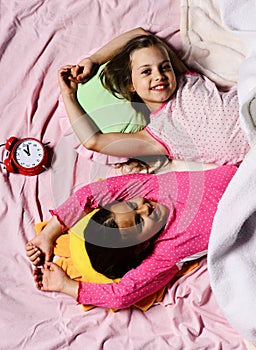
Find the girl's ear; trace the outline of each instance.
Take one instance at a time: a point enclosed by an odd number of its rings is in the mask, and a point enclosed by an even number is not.
[[[136,92],[136,91],[132,83],[131,84],[129,90],[129,91],[133,93]]]

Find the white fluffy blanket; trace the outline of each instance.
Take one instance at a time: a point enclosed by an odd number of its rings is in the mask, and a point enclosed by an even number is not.
[[[233,327],[245,338],[256,343],[256,243],[256,145],[249,152],[246,158],[236,173],[222,199],[215,217],[208,253],[208,265],[212,289],[219,305]]]
[[[243,0],[230,0],[228,1],[220,0],[220,7],[223,23],[246,44],[247,58],[243,60],[239,70],[238,83],[238,88],[241,110],[241,124],[245,131],[250,142],[253,144],[256,136],[256,67],[256,20],[255,22],[256,14],[256,2],[253,0],[241,1]]]
[[[236,84],[238,74],[239,66],[246,56],[247,50],[243,40],[237,36],[232,32],[227,30],[223,24],[221,18],[218,0],[201,1],[195,0],[181,0],[181,26],[180,31],[183,45],[181,54],[183,59],[189,67],[202,73],[222,87],[227,88]]]
[[[237,0],[220,1],[220,6],[223,23],[246,43],[248,50],[248,55],[241,65],[239,73],[238,89],[241,111],[241,123],[251,143],[252,147],[230,184],[221,201],[216,215],[210,240],[208,260],[211,284],[218,303],[232,326],[244,337],[251,342],[256,343],[256,147],[255,143],[256,133],[256,100],[256,4],[254,0],[241,1]]]

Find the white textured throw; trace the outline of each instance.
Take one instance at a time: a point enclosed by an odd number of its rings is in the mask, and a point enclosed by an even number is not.
[[[205,1],[191,0],[181,0],[181,28],[182,50],[181,54],[182,58],[189,67],[203,74],[215,82],[218,86],[226,88],[235,85],[237,81],[239,66],[247,54],[246,47],[242,39],[226,28],[222,23],[218,0],[209,0]]]
[[[256,141],[256,60],[256,4],[254,0],[241,1],[236,0],[230,1],[222,0],[220,6],[223,23],[243,39],[248,47],[248,56],[241,64],[238,83],[238,89],[241,111],[241,124],[247,135],[252,147],[227,189],[219,204],[214,223],[209,246],[208,257],[211,285],[216,298],[222,310],[233,327],[247,340],[256,343]]]

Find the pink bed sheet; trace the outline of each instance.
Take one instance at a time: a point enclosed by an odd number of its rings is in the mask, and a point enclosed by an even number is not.
[[[24,137],[31,136],[49,143],[54,155],[49,169],[38,176],[30,177],[6,173],[2,167],[0,174],[0,221],[2,237],[0,248],[0,350],[14,350],[105,349],[146,349],[163,350],[167,349],[184,350],[212,349],[243,350],[245,346],[240,336],[235,333],[221,314],[211,293],[205,259],[197,270],[168,287],[168,291],[162,303],[154,306],[146,313],[132,308],[115,313],[98,307],[86,313],[71,297],[56,293],[44,293],[36,290],[32,278],[32,268],[25,255],[25,243],[34,236],[34,223],[48,218],[48,209],[60,204],[72,191],[84,184],[109,174],[109,168],[84,159],[72,149],[77,140],[72,133],[67,137],[63,137],[56,112],[58,95],[57,70],[63,64],[76,63],[78,58],[105,43],[117,34],[138,26],[148,29],[164,38],[179,51],[181,47],[179,31],[179,0],[145,1],[90,0],[80,1],[72,0],[62,1],[38,0],[12,1],[2,0],[0,4],[1,85],[0,96],[1,125],[0,143],[4,143],[10,136]],[[1,157],[4,158],[4,147],[0,147]]]

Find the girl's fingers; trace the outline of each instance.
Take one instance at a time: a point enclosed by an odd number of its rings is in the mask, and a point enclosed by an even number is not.
[[[34,243],[32,241],[28,241],[30,242],[27,242],[26,247],[26,249],[30,249],[36,247]]]
[[[41,268],[35,267],[33,271],[33,275],[36,276],[40,275],[41,276],[42,275]]]
[[[43,258],[43,255],[40,249],[33,245],[29,244],[26,247],[26,254],[29,259],[32,263],[34,265],[38,265],[42,262]]]
[[[36,288],[40,290],[42,290],[43,286],[43,283],[42,282],[38,282],[37,284],[36,282]]]
[[[32,245],[26,245],[26,250],[27,254],[31,254],[30,255],[36,252],[38,249],[36,246]]]
[[[27,251],[27,255],[28,254],[31,256],[36,255],[41,253],[40,249],[36,247],[32,248],[31,250]]]
[[[45,272],[43,271],[50,270],[54,270],[54,268],[55,264],[51,262],[47,261],[44,263],[44,265],[42,271]]]
[[[78,65],[74,66],[71,68],[71,73],[73,78],[76,78],[79,72],[80,68],[80,66]]]
[[[35,254],[29,257],[30,261],[34,264],[39,263],[41,259],[41,252],[36,252]]]
[[[77,81],[80,82],[87,82],[85,81],[89,80],[89,75],[85,73],[80,73],[77,77]]]
[[[41,269],[37,268],[35,268],[33,272],[34,280],[35,283],[37,288],[40,289],[42,289],[43,285],[43,277]]]
[[[59,70],[59,74],[63,73],[67,73],[68,72],[74,77],[76,77],[78,73],[80,68],[79,66],[70,65],[66,65],[62,67]]]
[[[65,77],[65,76],[69,77],[70,73],[70,70],[67,69],[65,70],[66,69],[62,70],[59,72],[59,74],[61,77]]]
[[[35,272],[37,273],[33,273],[35,283],[36,282],[42,281],[42,273],[40,272]]]
[[[33,272],[34,277],[34,281],[36,285],[37,289],[42,290],[44,290],[43,286],[43,282],[44,276],[43,268],[35,268]]]
[[[30,260],[33,261],[41,255],[41,253],[40,249],[39,249],[36,247],[32,247],[27,249],[26,247],[26,252],[27,258],[28,256]]]
[[[82,67],[78,65],[74,66],[73,66],[71,70],[71,75],[68,77],[70,81],[71,81],[77,84],[77,82],[78,84],[80,80],[79,78],[80,76],[83,72],[83,67]]]
[[[61,67],[58,71],[58,74],[61,76],[65,75],[70,74],[72,66],[63,66],[65,67]]]
[[[32,243],[28,242],[26,245],[25,249],[26,249],[27,256],[33,254],[35,247]]]
[[[72,69],[74,66],[75,65],[64,65],[66,66],[62,66],[59,70],[59,71],[64,70]]]
[[[77,79],[71,76],[69,76],[68,79],[72,82],[77,83]]]

